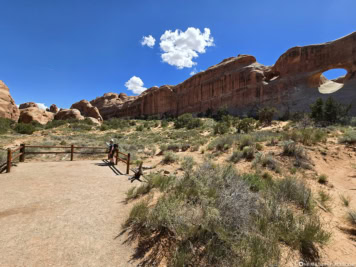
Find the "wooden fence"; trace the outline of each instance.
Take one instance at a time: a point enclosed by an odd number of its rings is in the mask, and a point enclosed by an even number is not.
[[[26,155],[33,154],[70,154],[70,160],[73,161],[74,159],[74,154],[108,154],[107,148],[103,147],[93,147],[73,146],[75,145],[67,146],[44,146],[36,145],[38,146],[21,144],[18,148],[13,149],[9,148],[7,151],[7,162],[0,167],[0,173],[4,168],[8,174],[11,170],[12,163],[19,158],[19,162],[25,162]],[[126,163],[127,168],[125,173],[129,174],[130,164],[130,153],[126,154],[118,151],[115,158],[115,164],[117,165],[119,160]],[[70,151],[43,151],[39,152],[34,151],[30,151],[30,148],[43,148],[50,149],[54,148],[59,149],[70,149]],[[83,152],[77,151],[82,149],[102,150],[106,150],[104,151]]]

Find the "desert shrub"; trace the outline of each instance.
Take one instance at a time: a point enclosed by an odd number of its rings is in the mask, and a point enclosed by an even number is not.
[[[283,144],[283,155],[289,156],[293,156],[300,159],[306,159],[307,157],[304,148],[300,146],[296,145],[297,144],[293,141],[285,141]]]
[[[182,144],[181,147],[182,152],[183,151],[187,151],[190,147],[190,145],[188,144]]]
[[[318,177],[317,179],[320,184],[327,184],[328,180],[328,177],[324,174],[323,174],[319,176]]]
[[[50,129],[59,127],[68,123],[67,121],[63,120],[51,120],[53,121],[49,122],[45,125],[45,129]]]
[[[169,151],[167,152],[165,152],[162,161],[163,164],[167,164],[176,163],[174,162],[178,161],[178,156],[173,153],[174,152]]]
[[[162,128],[166,128],[169,124],[167,120],[162,120],[161,122],[161,126]]]
[[[330,211],[330,209],[329,202],[330,202],[332,198],[330,194],[329,194],[325,191],[324,190],[320,190],[318,193],[319,197],[319,200],[322,205],[328,210]]]
[[[141,125],[136,126],[136,131],[143,131],[144,129],[144,125],[141,124]]]
[[[247,146],[245,147],[244,147],[242,151],[243,157],[247,159],[248,160],[252,160],[254,157],[255,152],[255,148],[252,146]]]
[[[203,125],[201,119],[197,118],[193,118],[192,114],[188,113],[185,114],[181,115],[176,119],[174,123],[174,127],[177,129],[184,128],[190,129],[197,128]]]
[[[190,151],[193,152],[199,151],[200,145],[199,144],[195,144],[191,146]]]
[[[70,126],[68,127],[74,131],[88,131],[92,130],[92,126],[89,124],[83,121],[84,122],[78,121],[80,122],[76,122],[70,123]]]
[[[356,127],[356,117],[351,117],[349,121],[349,125],[355,127]]]
[[[166,151],[167,150],[177,152],[179,152],[180,148],[180,145],[178,144],[168,144]]]
[[[295,129],[284,133],[284,136],[283,136],[285,140],[292,140],[296,142],[299,142],[305,145],[312,145],[316,144],[320,142],[325,142],[326,140],[327,134],[325,130],[318,128],[306,128],[302,129]]]
[[[257,154],[254,161],[253,160],[253,165],[255,168],[258,164],[262,166],[263,167],[268,168],[271,170],[278,172],[280,171],[279,163],[275,159],[273,156],[274,155],[269,154],[257,153]]]
[[[303,182],[298,180],[295,178],[291,177],[287,177],[287,178],[281,180],[277,182],[277,188],[276,186],[278,196],[287,201],[294,203],[301,208],[305,210],[310,211],[313,209],[312,193],[310,189]]]
[[[215,115],[213,116],[215,120],[220,121],[224,120],[223,119],[223,117],[230,115],[229,114],[227,106],[223,106],[219,108],[218,109]]]
[[[107,127],[109,129],[124,129],[130,126],[130,124],[128,120],[120,119],[116,118],[112,118],[108,120],[105,120],[102,125],[106,125],[103,127]]]
[[[346,131],[339,139],[339,143],[354,144],[356,144],[356,130],[348,130],[350,131]]]
[[[32,133],[37,130],[36,129],[32,124],[19,123],[15,126],[14,130],[18,133],[23,134],[27,134],[29,135],[34,134]]]
[[[348,213],[348,219],[351,224],[355,226],[356,226],[356,211],[354,210],[350,211]]]
[[[0,118],[0,135],[3,134],[7,133],[12,127],[15,122],[9,119],[5,118]]]
[[[229,157],[228,161],[235,163],[239,162],[243,157],[243,155],[242,151],[233,151],[232,155]]]
[[[258,111],[258,114],[259,122],[266,125],[270,125],[272,121],[272,120],[275,115],[277,111],[274,107],[264,107]]]
[[[256,150],[260,151],[263,150],[263,145],[259,143],[256,143],[255,146]]]
[[[255,127],[256,125],[256,121],[252,118],[245,118],[241,120],[240,120],[237,125],[237,132],[240,133],[242,132],[247,133],[251,132]]]
[[[193,158],[194,157],[189,156],[185,156],[182,161],[181,166],[184,171],[192,171],[194,166],[196,163]]]
[[[7,161],[7,151],[2,149],[0,149],[0,168],[1,166],[1,165]]]
[[[242,149],[247,146],[252,146],[254,145],[254,141],[251,135],[243,135],[240,139],[239,144],[239,148]]]
[[[142,248],[144,244],[147,251],[157,251],[151,255],[150,262],[160,263],[161,242],[165,243],[165,252],[168,266],[240,266],[244,267],[278,265],[281,257],[279,246],[280,242],[294,249],[298,249],[303,253],[316,249],[315,244],[324,245],[331,235],[324,231],[318,218],[308,213],[296,214],[286,205],[286,201],[299,203],[295,192],[291,190],[284,194],[282,186],[276,186],[272,179],[254,174],[238,175],[232,166],[220,167],[206,161],[194,170],[188,167],[181,179],[176,179],[151,208],[146,202],[140,202],[134,206],[124,226],[129,232],[132,237],[140,236],[138,247]],[[155,242],[143,242],[154,238]],[[294,190],[301,191],[300,187],[296,186]]]
[[[224,122],[218,122],[218,123],[214,125],[213,131],[215,135],[220,134],[224,134],[229,132],[230,127],[228,123]]]
[[[227,150],[232,146],[234,142],[234,138],[231,136],[223,136],[215,139],[209,143],[208,148],[209,150],[213,150],[214,149],[218,151],[223,151]]]
[[[340,195],[340,199],[342,203],[345,207],[348,207],[351,199],[349,199],[351,198],[347,196],[345,197],[344,195]]]

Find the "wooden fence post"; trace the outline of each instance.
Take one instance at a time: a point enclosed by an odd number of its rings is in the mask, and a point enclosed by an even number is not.
[[[117,150],[116,156],[116,160],[115,165],[118,165],[119,157],[119,150]]]
[[[25,160],[25,144],[21,144],[21,148],[20,151],[21,155],[20,158],[20,162],[24,162]]]
[[[74,146],[72,143],[71,148],[71,161],[73,161],[74,153]]]
[[[12,159],[12,152],[10,148],[8,148],[7,161],[7,167],[6,172],[9,173],[10,173],[11,169]]]
[[[127,158],[127,174],[129,174],[130,164],[130,153],[128,153]]]

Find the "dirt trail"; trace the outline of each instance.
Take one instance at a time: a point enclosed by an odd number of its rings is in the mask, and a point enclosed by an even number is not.
[[[120,266],[124,267],[135,266],[130,260],[133,251],[131,247],[123,243],[127,238],[123,236],[117,237],[120,232],[120,227],[127,217],[131,206],[124,203],[125,193],[133,184],[128,180],[126,175],[117,175],[107,166],[98,166],[99,161],[22,163],[12,169],[11,173],[0,175],[0,266]],[[118,168],[122,173],[125,169],[124,164],[119,164]]]

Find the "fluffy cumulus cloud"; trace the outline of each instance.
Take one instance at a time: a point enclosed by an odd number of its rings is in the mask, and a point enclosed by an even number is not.
[[[154,37],[151,35],[147,36],[145,36],[142,38],[141,45],[143,46],[147,45],[148,47],[153,48],[155,44],[155,40],[156,41]]]
[[[48,108],[44,103],[36,103],[39,108],[45,110]]]
[[[125,84],[125,85],[128,89],[129,90],[136,94],[140,94],[148,88],[143,87],[144,84],[140,77],[134,76],[133,75]]]
[[[209,28],[205,28],[203,33],[199,28],[189,27],[185,32],[178,30],[173,31],[167,30],[160,38],[160,47],[163,52],[161,55],[162,60],[167,63],[171,65],[175,66],[179,69],[186,68],[190,68],[197,64],[193,59],[198,57],[200,53],[201,54],[206,52],[206,48],[214,45],[214,40],[212,36]]]

